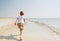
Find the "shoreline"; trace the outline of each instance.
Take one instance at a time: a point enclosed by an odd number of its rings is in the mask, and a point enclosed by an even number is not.
[[[59,30],[51,25],[46,24],[41,22],[30,20],[28,20],[39,25],[45,26],[49,28],[52,32],[54,32],[58,35],[60,36],[60,30]]]

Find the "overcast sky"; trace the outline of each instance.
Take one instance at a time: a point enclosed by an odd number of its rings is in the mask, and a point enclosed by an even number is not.
[[[25,17],[29,18],[27,17],[29,17],[33,18],[31,17],[36,18],[60,18],[60,0],[0,0],[0,17],[17,17],[18,16],[20,11],[23,10],[25,14]]]

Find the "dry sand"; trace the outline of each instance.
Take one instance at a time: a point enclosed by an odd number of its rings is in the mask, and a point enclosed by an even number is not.
[[[27,21],[24,28],[23,35],[23,40],[21,41],[60,41],[60,36],[56,34],[56,33],[51,31],[50,29],[45,26],[39,25],[29,21]],[[13,25],[13,23],[5,26],[0,27],[0,41],[18,41],[19,39],[19,30],[17,26]]]

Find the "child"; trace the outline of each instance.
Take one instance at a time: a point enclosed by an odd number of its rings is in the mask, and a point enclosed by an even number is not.
[[[20,40],[22,40],[22,34],[24,27],[25,20],[23,11],[20,11],[20,16],[16,19],[15,24],[16,25],[17,24],[19,29],[20,29]],[[17,22],[17,21],[18,21],[19,22]]]

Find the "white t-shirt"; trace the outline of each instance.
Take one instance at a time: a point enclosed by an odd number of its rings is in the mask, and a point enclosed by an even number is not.
[[[18,19],[18,23],[24,23],[24,16],[19,16]]]

